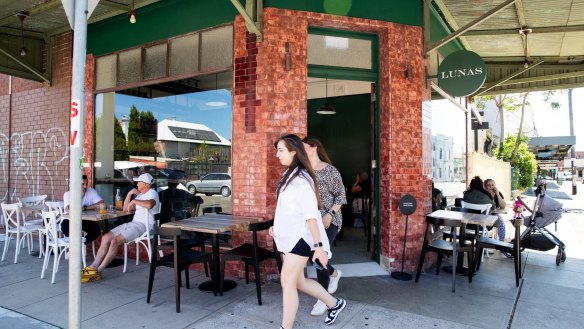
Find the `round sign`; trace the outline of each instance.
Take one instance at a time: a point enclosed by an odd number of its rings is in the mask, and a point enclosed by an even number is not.
[[[486,79],[486,65],[480,56],[472,51],[462,50],[453,53],[446,57],[439,66],[438,71],[438,82],[439,86],[452,96],[467,96],[477,91],[484,83]]]
[[[414,213],[416,210],[417,206],[417,202],[415,198],[411,195],[407,194],[400,198],[399,205],[400,212],[405,215],[409,215]]]

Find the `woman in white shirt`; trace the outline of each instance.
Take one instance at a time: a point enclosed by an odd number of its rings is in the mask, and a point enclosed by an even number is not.
[[[292,133],[281,137],[274,143],[277,150],[276,155],[282,165],[287,167],[278,184],[277,191],[277,203],[274,221],[274,225],[269,232],[274,239],[279,251],[283,253],[283,266],[281,274],[281,283],[283,291],[283,313],[282,328],[288,329],[293,327],[299,301],[298,290],[322,301],[327,305],[328,313],[324,324],[329,325],[335,322],[338,315],[346,305],[346,300],[332,296],[316,281],[304,277],[304,268],[309,257],[316,264],[325,268],[331,255],[330,248],[319,210],[319,195],[318,186],[315,174],[310,164],[301,139]]]

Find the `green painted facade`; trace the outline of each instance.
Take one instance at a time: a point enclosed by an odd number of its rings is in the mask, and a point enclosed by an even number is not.
[[[130,24],[127,15],[121,15],[89,25],[88,30],[87,52],[97,56],[199,30],[227,23],[233,22],[238,12],[229,0],[165,0],[137,10],[137,20],[136,24]],[[322,13],[339,14],[349,9],[345,16],[355,17],[394,22],[418,26],[422,26],[422,10],[420,1],[405,0],[369,0],[365,1],[335,0],[264,0],[264,7],[273,7]],[[355,2],[349,6],[345,4]]]

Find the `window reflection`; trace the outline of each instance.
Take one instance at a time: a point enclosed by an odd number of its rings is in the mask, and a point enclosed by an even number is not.
[[[232,97],[231,92],[232,72],[208,75],[129,89],[113,93],[98,94],[96,98],[96,116],[95,165],[96,187],[107,203],[119,190],[123,197],[133,186],[132,177],[145,172],[151,173],[155,180],[154,187],[159,192],[168,188],[168,183],[179,182],[178,188],[186,190],[202,177],[211,173],[231,174]],[[220,203],[224,212],[231,212],[231,182],[228,190],[208,191],[200,195],[205,200],[203,206]]]

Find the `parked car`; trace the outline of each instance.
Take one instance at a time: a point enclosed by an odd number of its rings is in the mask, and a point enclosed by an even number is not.
[[[220,194],[224,197],[227,197],[231,195],[231,176],[226,173],[209,173],[201,178],[200,180],[196,180],[187,182],[187,188],[190,193],[194,194],[199,193],[203,193],[208,196],[215,194]]]

